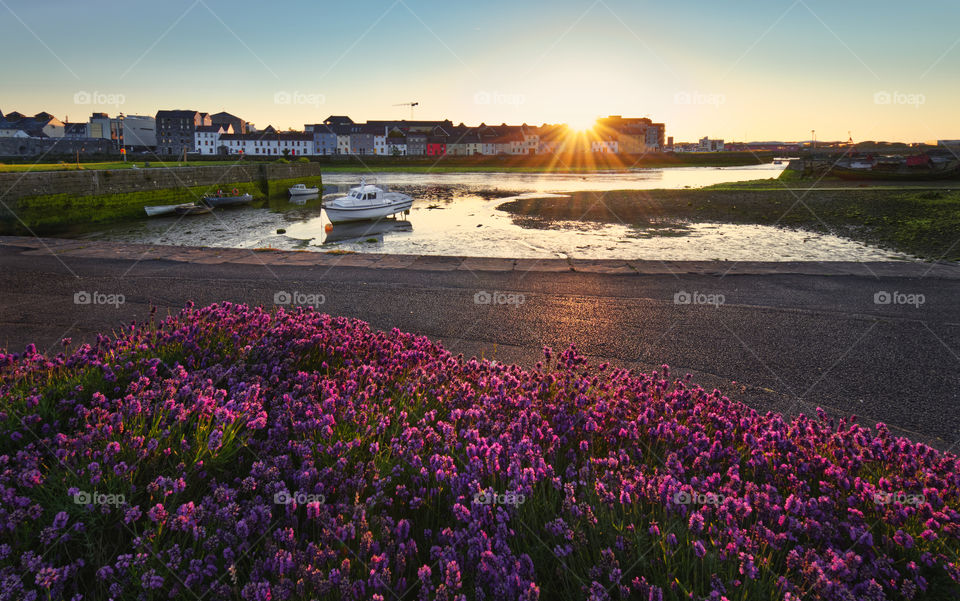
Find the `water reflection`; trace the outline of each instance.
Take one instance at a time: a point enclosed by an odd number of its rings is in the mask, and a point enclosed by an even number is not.
[[[290,197],[288,203],[299,206],[306,206],[309,202],[318,200],[320,196],[319,192],[312,194],[303,194]]]
[[[383,243],[384,235],[395,233],[412,233],[413,227],[410,221],[391,219],[383,219],[375,222],[360,222],[337,224],[331,224],[323,237],[323,243],[328,244],[340,242],[368,243],[373,242]]]

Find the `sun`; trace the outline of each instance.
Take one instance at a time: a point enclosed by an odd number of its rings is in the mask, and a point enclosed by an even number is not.
[[[567,126],[575,132],[586,132],[593,129],[597,121],[588,117],[576,117],[569,119]]]

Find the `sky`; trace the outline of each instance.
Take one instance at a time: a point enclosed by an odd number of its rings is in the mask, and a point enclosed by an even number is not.
[[[412,115],[418,119],[450,119],[455,123],[566,123],[583,128],[600,116],[617,114],[661,121],[675,141],[694,141],[705,136],[730,140],[895,140],[908,142],[960,138],[960,77],[960,1],[936,0],[919,3],[855,0],[699,0],[646,2],[634,0],[538,1],[373,0],[329,1],[168,0],[147,3],[98,0],[0,0],[0,111],[49,112],[64,120],[85,121],[94,112],[154,115],[158,109],[193,109],[213,113],[225,110],[258,125],[287,129],[323,121],[329,115],[348,115],[355,120],[411,118],[407,102],[419,102]]]

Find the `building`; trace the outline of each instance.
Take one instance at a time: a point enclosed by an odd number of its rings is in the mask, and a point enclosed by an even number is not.
[[[447,140],[448,136],[444,135],[428,135],[426,141],[426,156],[443,156],[446,154]]]
[[[627,154],[640,154],[663,150],[665,143],[665,126],[661,123],[654,123],[650,118],[625,118],[620,115],[613,115],[597,120],[595,130],[606,142],[611,138],[616,138],[619,152]],[[604,147],[609,148],[609,144]],[[606,148],[604,152],[608,152]]]
[[[86,139],[90,137],[88,131],[89,127],[89,123],[73,123],[65,122],[65,131],[64,138],[73,140],[82,139]]]
[[[226,148],[221,145],[221,136],[224,134],[233,134],[234,130],[232,124],[217,124],[219,125],[200,126],[196,128],[194,146],[198,154],[205,155],[227,154]]]
[[[610,154],[608,153],[616,154],[620,152],[619,141],[616,137],[598,137],[590,141],[592,142],[590,148],[592,153]]]
[[[720,139],[709,139],[707,136],[698,140],[697,152],[719,152],[724,150],[724,140]]]
[[[155,115],[156,127],[157,149],[158,154],[179,156],[187,152],[194,152],[195,134],[197,127],[213,125],[208,114],[192,110],[161,110]]]
[[[407,137],[402,130],[398,128],[394,128],[386,135],[387,153],[391,156],[405,156],[408,154]]]
[[[415,131],[407,131],[406,136],[406,151],[408,156],[425,156],[427,151],[427,141],[428,137],[426,133]]]
[[[315,155],[313,132],[278,132],[269,125],[264,131],[253,133],[223,133],[219,135],[220,146],[224,149],[219,152],[226,154],[237,155],[285,157],[293,157]]]
[[[226,132],[226,127],[230,125],[231,133],[247,133],[248,123],[243,119],[226,112],[220,112],[215,114],[210,115],[210,125],[212,126],[223,125]]]
[[[157,146],[156,123],[154,116],[140,115],[119,115],[122,122],[122,143],[124,147],[140,150],[152,150]]]
[[[304,125],[305,132],[312,133],[314,145],[314,150],[317,155],[325,156],[336,155],[338,142],[337,133],[334,126],[323,124]]]
[[[23,130],[19,128],[15,127],[0,126],[0,138],[29,138],[30,136]]]

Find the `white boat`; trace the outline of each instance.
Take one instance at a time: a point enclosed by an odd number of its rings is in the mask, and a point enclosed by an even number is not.
[[[306,187],[303,183],[297,184],[289,188],[288,191],[291,196],[302,195],[316,194],[320,191],[318,187]]]
[[[323,206],[331,223],[341,223],[353,221],[374,220],[409,211],[413,201],[412,197],[405,194],[394,192],[387,192],[376,186],[365,184],[362,179],[360,186],[351,189],[347,195],[325,202]]]
[[[194,203],[187,203],[185,204],[171,205],[149,206],[144,207],[147,216],[156,216],[175,213],[178,208],[179,207],[192,205]]]

